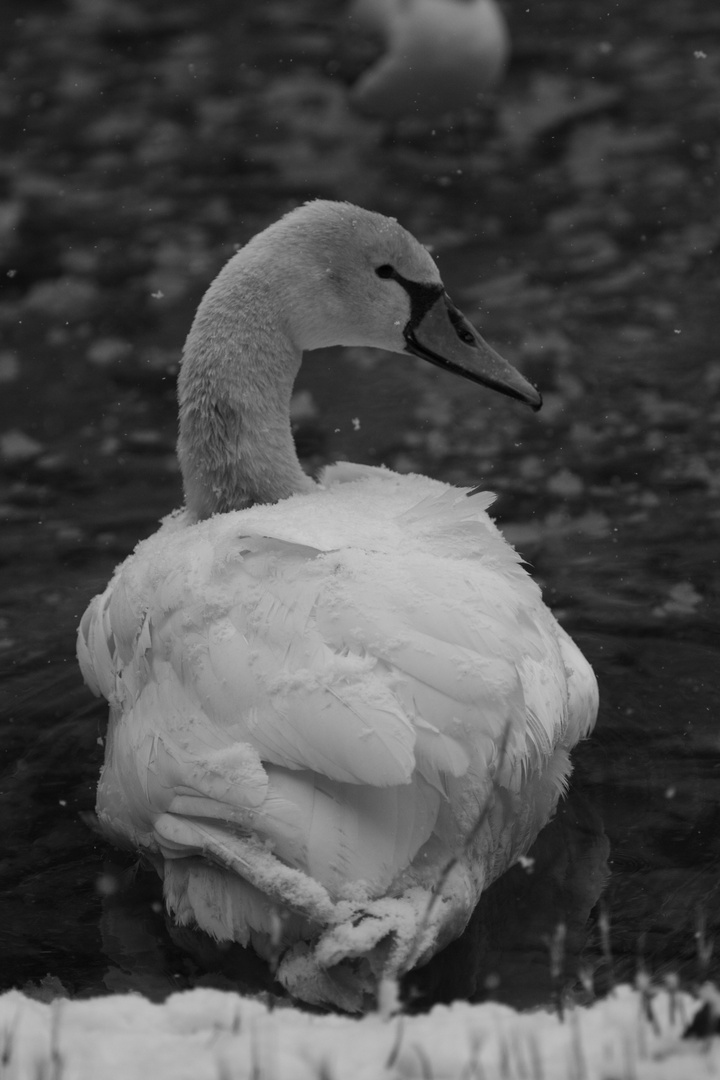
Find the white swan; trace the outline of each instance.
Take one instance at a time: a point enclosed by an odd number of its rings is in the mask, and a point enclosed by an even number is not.
[[[431,119],[448,112],[476,105],[499,81],[507,65],[510,49],[510,38],[503,15],[494,0],[355,0],[350,15],[356,22],[378,32],[385,40],[387,51],[360,78],[351,91],[351,103],[362,111],[390,120],[419,116]]]
[[[569,773],[568,751],[594,724],[598,694],[590,666],[541,601],[540,593],[486,513],[493,496],[351,463],[328,468],[318,484],[301,470],[290,434],[289,402],[304,348],[357,343],[413,354],[538,407],[538,392],[487,345],[449,300],[429,252],[393,220],[346,204],[317,201],[292,212],[249,242],[222,270],[201,302],[186,344],[179,383],[181,464],[187,502],[120,566],[103,594],[94,598],[80,624],[77,655],[87,684],[111,703],[107,750],[96,803],[101,826],[116,843],[141,850],[162,876],[167,905],[180,924],[196,924],[221,941],[234,939],[279,962],[278,978],[299,998],[357,1009],[382,973],[396,975],[421,962],[462,931],[483,888],[523,853],[552,812]]]

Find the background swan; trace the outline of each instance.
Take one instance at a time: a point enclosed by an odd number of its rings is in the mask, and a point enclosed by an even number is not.
[[[351,15],[357,23],[378,32],[383,38],[387,50],[373,66],[361,76],[351,92],[351,103],[362,111],[391,120],[420,116],[430,119],[451,111],[477,105],[499,82],[506,68],[510,51],[510,40],[506,22],[495,0],[355,0]]]
[[[569,771],[568,751],[594,724],[598,693],[591,668],[542,602],[540,593],[486,513],[493,496],[380,469],[342,463],[326,470],[319,484],[303,473],[291,442],[289,400],[303,350],[333,344],[363,344],[419,356],[539,408],[538,392],[488,346],[450,301],[429,253],[393,220],[346,204],[318,201],[299,208],[251,240],[222,270],[201,302],[186,344],[179,383],[180,431],[178,448],[187,502],[127,559],[83,615],[77,653],[87,684],[110,701],[110,724],[97,804],[100,825],[115,842],[141,850],[162,876],[166,901],[179,923],[196,924],[220,940],[238,940],[278,963],[279,980],[302,999],[358,1008],[381,974],[395,975],[422,961],[462,931],[483,888],[526,850],[553,810]]]

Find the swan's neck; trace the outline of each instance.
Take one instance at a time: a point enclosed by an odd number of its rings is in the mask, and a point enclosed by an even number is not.
[[[201,520],[215,514],[244,508],[256,503],[272,503],[315,486],[299,464],[292,436],[289,409],[293,385],[302,357],[302,350],[292,339],[276,285],[250,268],[244,271],[237,255],[223,270],[201,302],[186,343],[178,386],[180,417],[178,452],[183,478],[187,509],[192,519]]]

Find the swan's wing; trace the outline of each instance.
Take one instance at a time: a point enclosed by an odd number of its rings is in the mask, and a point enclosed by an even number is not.
[[[370,894],[384,890],[431,836],[447,794],[461,784],[467,796],[466,825],[494,783],[517,789],[527,771],[547,760],[568,729],[568,693],[556,625],[513,554],[486,517],[476,536],[478,514],[490,497],[463,498],[452,492],[428,498],[407,516],[414,541],[405,550],[380,552],[354,548],[326,551],[265,536],[246,536],[229,523],[208,542],[206,533],[189,529],[141,548],[87,612],[80,631],[79,654],[87,680],[111,699],[116,716],[98,800],[106,827],[171,859],[197,852],[233,868],[233,860],[223,854],[236,837],[256,836],[288,866],[304,871],[333,891],[349,880],[365,879]],[[174,820],[174,831],[158,823]]]
[[[437,814],[438,794],[426,782],[413,783],[415,730],[386,681],[386,668],[373,657],[335,648],[324,639],[313,613],[333,606],[327,594],[332,573],[317,550],[263,538],[235,537],[216,544],[212,560],[202,545],[176,543],[163,556],[141,551],[86,613],[79,635],[78,653],[88,682],[111,699],[115,715],[98,802],[104,826],[117,837],[140,846],[159,848],[167,859],[180,853],[178,833],[159,828],[160,817],[207,822],[204,848],[198,849],[197,829],[186,832],[184,855],[203,850],[218,860],[234,835],[258,835],[284,862],[336,887],[349,880],[366,879],[374,892],[386,886],[429,837]],[[173,568],[162,574],[157,559]]]

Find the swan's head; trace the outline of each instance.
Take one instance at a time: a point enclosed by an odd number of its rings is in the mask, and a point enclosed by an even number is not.
[[[275,265],[281,262],[287,279],[285,314],[290,331],[301,350],[331,345],[363,345],[398,353],[412,353],[447,370],[522,401],[537,409],[541,406],[541,395],[521,374],[489,346],[448,297],[436,265],[426,248],[393,219],[348,204],[318,200],[296,209],[255,238],[244,251],[251,254],[254,247],[271,254]]]

